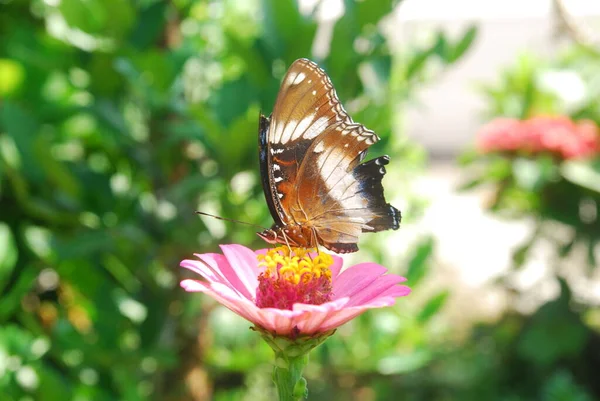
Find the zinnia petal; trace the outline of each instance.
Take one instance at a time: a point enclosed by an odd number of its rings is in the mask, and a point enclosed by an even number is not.
[[[235,268],[228,272],[230,277],[237,277],[243,289],[243,293],[248,296],[248,299],[254,299],[254,293],[258,284],[257,278],[258,272],[258,266],[255,253],[249,249],[243,246],[235,244],[220,246],[230,266],[235,266]]]
[[[383,266],[373,263],[360,263],[362,264],[355,265],[343,271],[333,283],[333,290],[336,298],[345,297],[350,297],[359,292],[376,280],[388,271]]]

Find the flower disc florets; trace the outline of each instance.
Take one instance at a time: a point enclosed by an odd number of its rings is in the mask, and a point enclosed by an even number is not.
[[[259,265],[265,269],[258,277],[258,286],[256,292],[256,305],[260,308],[272,308],[292,310],[294,304],[299,303],[319,305],[332,300],[332,277],[330,267],[333,263],[333,259],[331,255],[324,253],[317,253],[308,249],[300,248],[289,248],[282,246],[267,251],[265,254],[258,255]]]

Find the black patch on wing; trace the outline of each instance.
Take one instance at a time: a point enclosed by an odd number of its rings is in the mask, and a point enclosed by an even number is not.
[[[356,243],[330,243],[322,242],[323,246],[329,250],[339,254],[350,253],[357,252],[359,248],[358,247]]]
[[[275,206],[274,200],[269,178],[270,174],[268,161],[269,157],[269,149],[267,136],[270,123],[270,117],[266,117],[260,113],[259,122],[259,160],[261,179],[263,189],[268,207],[272,217],[275,223],[274,226],[282,226],[283,224]]]
[[[386,172],[385,167],[389,162],[389,157],[385,155],[361,164],[354,168],[353,173],[356,180],[360,182],[360,193],[368,201],[367,208],[376,216],[366,224],[371,228],[363,228],[362,232],[376,232],[391,229],[396,230],[400,227],[401,215],[400,211],[385,201],[382,179]]]

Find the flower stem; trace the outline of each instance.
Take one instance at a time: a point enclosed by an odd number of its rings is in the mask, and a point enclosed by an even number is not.
[[[307,382],[302,376],[303,371],[308,362],[308,354],[304,354],[296,357],[291,357],[284,354],[280,354],[276,356],[276,362],[273,373],[273,380],[276,386],[279,398],[279,401],[298,401],[307,398],[308,395]]]
[[[279,401],[298,401],[307,398],[308,393],[306,380],[302,376],[303,371],[308,363],[308,355],[310,351],[322,343],[335,332],[335,329],[310,336],[279,336],[258,326],[250,328],[260,333],[262,337],[273,350],[275,353],[275,364],[273,374],[273,380],[276,386],[279,397]]]

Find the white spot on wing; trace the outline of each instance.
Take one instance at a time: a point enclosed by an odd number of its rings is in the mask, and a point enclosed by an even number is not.
[[[311,123],[311,125],[303,130],[303,138],[309,140],[313,139],[319,135],[327,126],[329,121],[327,117],[323,116]]]
[[[303,135],[311,125],[313,123],[314,115],[315,114],[310,114],[306,116],[305,116],[296,126],[292,133],[291,134],[291,139],[295,141],[296,140],[300,139],[300,137],[305,137],[305,135]]]
[[[290,119],[286,125],[284,125],[282,134],[280,139],[280,143],[282,144],[286,144],[291,140],[295,130],[298,124],[297,120]]]

